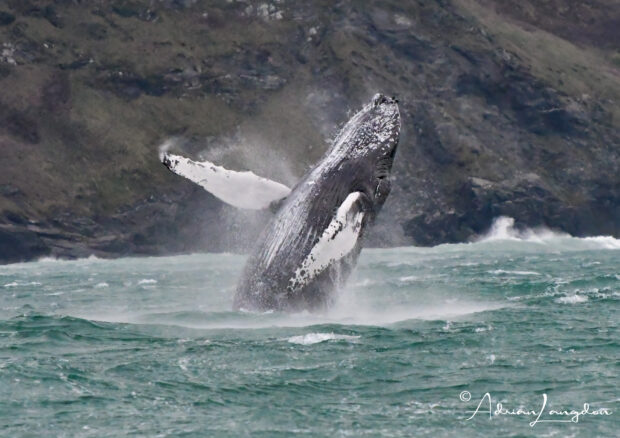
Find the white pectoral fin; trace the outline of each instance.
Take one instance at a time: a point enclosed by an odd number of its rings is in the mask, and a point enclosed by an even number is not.
[[[348,255],[355,247],[360,236],[364,217],[361,200],[364,195],[360,192],[352,192],[348,196],[338,209],[336,214],[317,242],[289,282],[289,288],[295,289],[311,280],[336,261]]]
[[[233,206],[246,209],[266,209],[274,202],[278,201],[288,196],[291,190],[285,185],[256,175],[249,171],[231,171],[207,161],[199,162],[191,160],[185,157],[164,152],[160,158],[164,165],[173,172],[194,182],[221,200]]]

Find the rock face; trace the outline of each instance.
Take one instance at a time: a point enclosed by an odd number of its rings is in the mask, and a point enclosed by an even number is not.
[[[0,262],[28,260],[45,255],[68,257],[243,250],[250,245],[269,213],[238,212],[166,170],[157,160],[157,146],[172,135],[182,139],[184,152],[293,184],[326,149],[328,140],[355,110],[377,91],[399,96],[403,130],[395,165],[393,191],[369,239],[371,245],[425,245],[465,241],[486,230],[495,216],[511,215],[521,227],[543,225],[577,235],[620,234],[620,8],[614,0],[583,2],[568,0],[514,2],[482,0],[422,1],[222,1],[177,0],[100,2],[7,0],[0,5]]]

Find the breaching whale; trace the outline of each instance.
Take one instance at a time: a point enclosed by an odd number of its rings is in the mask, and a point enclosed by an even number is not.
[[[386,200],[391,188],[390,174],[400,135],[400,115],[396,99],[377,94],[369,104],[351,118],[338,134],[321,160],[291,189],[284,185],[258,176],[251,172],[239,172],[226,169],[209,162],[198,162],[165,151],[160,154],[161,161],[172,171],[198,184],[223,201],[239,208],[274,210],[274,215],[261,234],[246,264],[237,287],[234,303],[235,309],[296,311],[324,309],[331,303],[334,289],[343,285],[357,261],[361,249],[364,232],[373,221]]]

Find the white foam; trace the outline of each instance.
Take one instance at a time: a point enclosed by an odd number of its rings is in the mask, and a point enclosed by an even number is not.
[[[69,260],[70,259],[65,259],[53,257],[43,257],[36,260],[36,262],[43,263],[77,263],[82,262],[103,260],[92,254],[87,257]]]
[[[586,237],[581,239],[585,241],[598,244],[605,249],[620,249],[620,239],[617,239],[611,236],[594,236],[590,237]]]
[[[143,279],[138,282],[138,285],[148,285],[157,284],[157,280],[153,279]]]
[[[571,296],[567,296],[556,299],[555,301],[559,303],[566,304],[574,304],[586,302],[588,301],[588,297],[583,295],[573,295]]]
[[[110,286],[109,285],[107,282],[100,282],[95,285],[94,288],[98,289],[102,288],[106,288]]]
[[[566,233],[551,230],[544,227],[529,228],[522,230],[515,229],[515,220],[510,217],[502,216],[495,219],[488,232],[474,241],[479,243],[492,242],[524,242],[552,246],[557,246],[563,249],[620,249],[620,240],[610,236],[596,236],[580,238],[574,237]]]
[[[18,287],[36,286],[40,286],[42,284],[39,282],[19,282],[15,281],[4,285],[5,288]]]
[[[310,333],[305,335],[299,336],[295,336],[288,338],[288,342],[291,343],[303,345],[310,345],[332,340],[341,340],[353,342],[361,336],[346,335],[342,335],[331,333]]]
[[[177,363],[180,368],[184,371],[188,371],[188,367],[187,366],[189,363],[189,358],[186,357],[184,358],[179,359]]]
[[[517,275],[525,276],[536,275],[542,275],[539,273],[534,271],[530,271],[506,270],[499,269],[497,270],[487,271],[492,274],[497,274],[502,275],[500,274]]]
[[[478,240],[478,241],[482,242],[507,240],[520,241],[541,242],[559,237],[569,237],[571,236],[565,233],[555,232],[543,227],[532,229],[527,229],[520,231],[514,228],[515,221],[512,217],[500,216],[494,220],[489,231]]]

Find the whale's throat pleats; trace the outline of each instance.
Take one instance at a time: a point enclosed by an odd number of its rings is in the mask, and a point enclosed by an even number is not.
[[[173,172],[188,179],[197,184],[221,200],[235,207],[247,209],[265,209],[287,197],[291,190],[286,185],[258,176],[250,171],[232,171],[207,161],[198,162],[179,155],[164,153],[161,158],[164,165]]]

